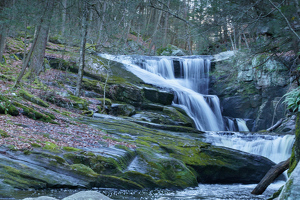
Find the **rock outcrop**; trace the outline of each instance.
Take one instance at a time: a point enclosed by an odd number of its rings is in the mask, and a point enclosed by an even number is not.
[[[287,68],[280,62],[268,57],[271,55],[258,55],[251,59],[241,53],[233,55],[232,54],[225,54],[225,61],[222,56],[215,56],[211,73],[211,88],[210,93],[219,96],[224,116],[254,120],[255,124],[247,124],[252,131],[255,131],[269,128],[280,119],[285,117],[285,111],[284,104],[281,103],[284,99],[283,96],[289,88],[289,73]]]

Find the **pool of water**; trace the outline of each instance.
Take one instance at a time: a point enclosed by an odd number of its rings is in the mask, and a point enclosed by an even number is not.
[[[151,190],[124,190],[101,188],[95,188],[92,190],[100,192],[109,197],[116,200],[159,200],[157,199],[164,200],[200,200],[198,199],[212,200],[264,200],[268,198],[281,187],[285,183],[281,181],[268,186],[270,187],[261,195],[252,195],[251,192],[255,187],[255,184],[246,185],[238,184],[225,185],[215,184],[199,184],[198,187],[183,189],[185,190],[167,190],[163,189]],[[0,199],[10,200],[21,199],[28,197],[49,196],[61,199],[71,195],[82,190],[78,190],[61,189],[59,190],[53,190],[31,191],[17,191],[10,195],[5,197],[0,195]]]

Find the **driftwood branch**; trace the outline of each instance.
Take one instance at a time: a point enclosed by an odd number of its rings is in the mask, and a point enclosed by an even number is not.
[[[258,195],[262,194],[271,183],[280,175],[286,170],[289,168],[290,158],[288,160],[284,161],[281,162],[271,168],[259,183],[251,193],[251,194]]]
[[[266,130],[269,132],[272,131],[279,127],[282,123],[283,122],[283,118],[282,118],[278,121],[277,122],[277,123],[272,126]]]

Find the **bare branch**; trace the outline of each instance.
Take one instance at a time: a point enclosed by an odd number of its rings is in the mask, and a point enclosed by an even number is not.
[[[287,23],[289,28],[294,34],[298,39],[300,42],[300,37],[294,30],[291,26],[291,25],[288,20],[282,12],[272,1],[273,0],[269,0],[269,1],[279,12],[285,20]]]

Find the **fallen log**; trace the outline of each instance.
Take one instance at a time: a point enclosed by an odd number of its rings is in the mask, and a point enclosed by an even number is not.
[[[262,194],[271,183],[280,175],[286,170],[289,168],[290,158],[288,160],[284,161],[283,161],[272,167],[258,184],[255,188],[251,193],[251,194],[258,195]]]
[[[274,130],[279,127],[282,123],[283,122],[283,118],[282,118],[278,121],[277,122],[277,123],[266,130],[269,132]]]

